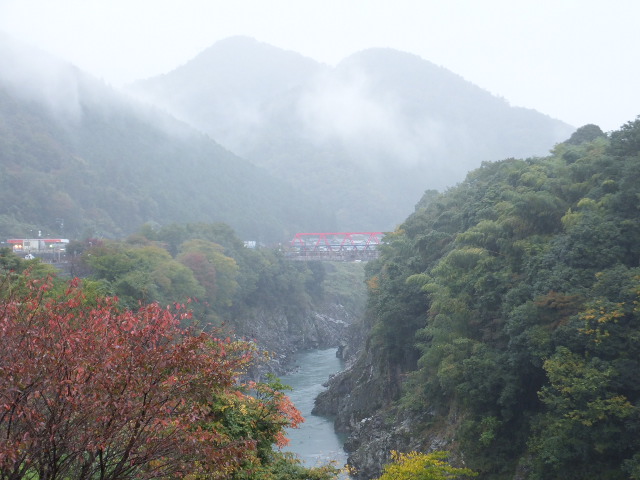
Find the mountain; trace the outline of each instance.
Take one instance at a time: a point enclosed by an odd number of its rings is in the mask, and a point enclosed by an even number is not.
[[[112,237],[131,233],[145,223],[164,224],[175,222],[227,222],[244,238],[266,241],[284,241],[297,231],[317,228],[333,229],[332,213],[324,213],[314,200],[222,147],[206,135],[160,111],[143,106],[64,62],[0,36],[0,64],[12,66],[0,70],[0,237],[31,236],[39,229],[43,234],[76,238],[89,235]]]
[[[327,68],[296,53],[282,50],[246,37],[232,37],[215,44],[198,55],[192,60],[169,73],[132,84],[130,90],[142,99],[165,109],[177,118],[200,128],[235,152],[243,150],[243,146],[254,127],[260,130],[263,122],[263,103],[274,99],[312,78]]]
[[[466,173],[483,162],[512,157],[544,156],[557,143],[566,139],[574,131],[572,127],[535,111],[514,107],[449,71],[415,55],[390,49],[371,49],[351,55],[333,68],[245,37],[234,37],[217,43],[186,64],[164,75],[137,82],[129,87],[130,91],[209,134],[226,147],[308,193],[336,213],[341,230],[389,230],[410,213],[425,189],[444,189],[462,181]]]

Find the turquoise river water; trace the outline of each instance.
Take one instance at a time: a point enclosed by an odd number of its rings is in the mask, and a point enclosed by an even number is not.
[[[290,443],[284,450],[297,454],[307,467],[319,466],[334,460],[338,467],[342,467],[347,462],[347,456],[343,449],[344,437],[337,435],[334,431],[332,419],[311,414],[315,397],[326,388],[321,385],[328,380],[329,376],[342,370],[343,364],[341,360],[336,357],[336,349],[306,351],[298,353],[295,358],[296,370],[292,373],[280,377],[283,383],[293,388],[288,394],[305,419],[299,428],[286,430]]]

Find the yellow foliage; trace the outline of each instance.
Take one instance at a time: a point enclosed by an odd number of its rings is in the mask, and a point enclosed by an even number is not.
[[[578,331],[585,335],[591,336],[596,344],[600,343],[603,339],[609,336],[607,325],[613,323],[617,323],[620,318],[624,317],[625,313],[625,303],[605,304],[600,301],[596,301],[588,308],[581,313],[580,317],[584,322],[584,328],[580,328]]]
[[[463,479],[477,476],[477,474],[469,469],[453,467],[446,460],[448,452],[434,452],[426,454],[417,452],[403,453],[391,451],[392,463],[386,465],[382,474],[377,480],[430,480],[453,479]]]
[[[380,286],[379,278],[376,274],[376,276],[371,277],[367,282],[368,289],[372,292],[375,292],[379,290]]]

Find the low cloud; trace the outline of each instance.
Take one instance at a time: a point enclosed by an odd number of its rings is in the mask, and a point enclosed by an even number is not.
[[[303,94],[297,103],[297,112],[307,137],[316,143],[339,142],[353,154],[360,158],[369,167],[391,159],[397,164],[412,166],[422,163],[430,157],[439,157],[444,151],[442,122],[425,116],[417,118],[409,116],[405,110],[403,101],[392,92],[379,93],[375,91],[372,80],[365,72],[351,68],[348,72],[341,74],[330,73],[319,76]]]
[[[12,39],[5,35],[0,35],[0,61],[3,65],[0,69],[0,83],[14,93],[27,100],[35,101],[45,106],[54,115],[63,117],[67,120],[78,121],[81,115],[81,110],[79,88],[79,70],[71,65],[37,49]]]

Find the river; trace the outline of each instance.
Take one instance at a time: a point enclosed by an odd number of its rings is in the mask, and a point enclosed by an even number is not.
[[[321,385],[326,382],[330,375],[338,372],[343,369],[343,362],[336,357],[336,349],[314,350],[299,352],[295,358],[296,371],[281,377],[283,383],[294,389],[287,393],[306,421],[296,429],[288,429],[286,433],[291,443],[283,450],[296,453],[307,467],[319,466],[334,460],[339,468],[347,463],[347,456],[343,449],[344,437],[335,433],[332,419],[311,414],[315,398],[325,388]]]

